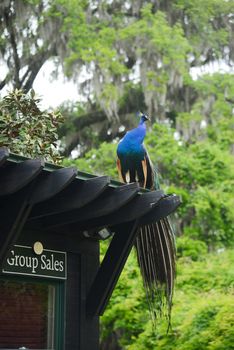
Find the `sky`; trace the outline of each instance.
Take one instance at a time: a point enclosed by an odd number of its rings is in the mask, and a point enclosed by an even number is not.
[[[46,109],[50,107],[55,108],[65,101],[70,100],[77,101],[80,97],[78,91],[78,86],[73,82],[65,79],[61,72],[58,74],[58,78],[56,80],[51,78],[51,74],[54,69],[54,65],[52,61],[47,61],[43,66],[37,76],[34,82],[33,87],[37,95],[38,95],[42,98],[41,103],[42,108]]]

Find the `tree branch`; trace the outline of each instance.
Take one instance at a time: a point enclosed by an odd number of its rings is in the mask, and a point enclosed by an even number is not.
[[[20,81],[21,85],[22,85],[30,72],[30,67],[28,67],[25,73],[21,79]]]
[[[56,55],[56,51],[55,46],[48,50],[41,51],[34,55],[30,57],[30,62],[31,62],[26,72],[21,81],[22,86],[20,87],[26,92],[28,92],[32,87],[34,81],[41,68],[46,61],[51,57],[55,55]]]
[[[19,77],[20,65],[20,60],[18,54],[17,48],[17,44],[15,32],[15,29],[11,19],[12,19],[12,13],[10,10],[10,8],[8,8],[8,9],[4,11],[4,17],[6,25],[6,29],[7,28],[9,33],[11,46],[12,46],[14,63],[14,85],[16,88],[20,88],[20,81]]]
[[[234,97],[233,99],[229,98],[226,97],[225,99],[228,103],[233,104],[234,104]]]
[[[99,131],[99,141],[102,142],[106,141],[109,142],[117,137],[122,137],[125,131],[119,131],[119,123],[112,122],[111,127],[111,133],[107,133],[111,126],[107,122],[107,117],[103,111],[94,111],[80,116],[73,121],[73,125],[76,131],[66,146],[62,154],[63,156],[68,157],[76,146],[82,143],[83,137],[82,132],[85,127],[90,127],[98,123],[102,123],[101,131]],[[133,127],[135,120],[132,116],[133,111],[131,111],[130,114],[124,113],[120,114],[120,120],[122,120],[124,124],[127,129]],[[87,150],[87,147],[84,151],[84,154]]]
[[[80,131],[86,127],[90,126],[94,124],[102,122],[106,120],[106,116],[104,112],[100,111],[95,111],[97,112],[91,112],[80,116],[73,121],[73,125],[78,132],[76,132],[73,136],[71,140],[66,147],[62,154],[63,156],[68,157],[71,153],[74,148],[80,143]]]
[[[2,90],[6,84],[7,84],[10,79],[10,75],[8,72],[5,77],[0,83],[0,90]]]

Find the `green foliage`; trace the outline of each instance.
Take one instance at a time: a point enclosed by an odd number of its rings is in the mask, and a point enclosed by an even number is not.
[[[227,251],[223,250],[216,254],[212,253],[203,256],[202,260],[194,262],[185,258],[179,259],[178,270],[178,276],[176,284],[176,290],[181,291],[187,292],[189,288],[192,293],[195,291],[200,292],[212,293],[212,290],[217,290],[220,294],[223,290],[223,292],[232,294],[234,286],[234,274],[233,269],[229,268],[232,266],[234,257],[233,256],[233,250]]]
[[[134,339],[139,333],[143,331],[145,325],[149,319],[149,315],[147,309],[142,282],[139,269],[136,260],[136,256],[132,252],[125,266],[124,272],[121,277],[115,289],[113,297],[110,302],[109,306],[102,319],[102,338],[105,339],[110,335],[111,329],[121,334],[121,343],[124,347],[128,343],[130,339]]]
[[[160,85],[160,83],[167,83],[170,77],[170,70],[175,70],[179,73],[187,75],[187,66],[186,57],[191,48],[184,35],[181,25],[177,23],[172,27],[168,22],[165,12],[157,11],[156,13],[152,13],[152,6],[149,4],[143,7],[141,11],[142,13],[142,18],[125,28],[121,30],[120,36],[129,44],[137,41],[138,47],[136,51],[139,58],[146,59],[147,54],[152,55],[152,62],[149,62],[147,73],[149,84],[147,84],[147,88],[152,88],[157,89]],[[153,59],[154,53],[158,59],[160,59],[162,63],[160,68],[155,67],[155,63]]]
[[[220,143],[214,143],[212,139],[207,138],[192,144],[188,144],[176,141],[173,136],[174,130],[162,125],[154,125],[153,129],[146,141],[153,163],[158,164],[159,171],[163,174],[163,179],[162,184],[167,192],[174,192],[181,195],[183,203],[178,212],[183,224],[183,233],[206,242],[210,248],[229,244],[233,245],[233,220],[234,216],[233,189],[234,168],[233,163],[233,157],[229,150]]]
[[[102,318],[102,343],[112,334],[119,335],[121,348],[125,350],[154,350],[159,349],[198,350],[215,350],[222,349],[229,350],[233,349],[234,333],[233,329],[234,319],[233,295],[234,285],[234,272],[230,267],[234,262],[233,250],[217,254],[209,254],[201,261],[193,262],[184,258],[179,260],[178,267],[178,272],[174,304],[172,311],[172,329],[166,335],[166,325],[162,322],[158,323],[157,333],[153,329],[148,314],[145,309],[146,306],[141,283],[134,254],[132,254],[114,292],[110,305]]]
[[[25,95],[21,90],[15,90],[4,97],[0,102],[0,146],[6,146],[11,152],[29,157],[43,157],[45,160],[55,162],[60,162],[61,158],[57,149],[57,138],[58,140],[57,130],[63,119],[60,112],[49,112],[40,110],[39,105],[40,99],[36,98],[33,89],[29,95]]]
[[[201,1],[195,4],[192,0],[178,0],[170,2],[131,1],[127,2],[111,1],[102,0],[98,2],[91,2],[85,1],[81,4],[73,1],[67,3],[62,0],[57,0],[67,14],[63,29],[68,35],[68,48],[65,56],[68,75],[76,76],[83,65],[91,73],[87,80],[87,86],[91,83],[92,89],[87,92],[92,91],[95,102],[103,108],[109,117],[114,119],[117,115],[119,103],[126,91],[123,83],[139,81],[141,87],[145,105],[148,111],[156,113],[152,117],[154,121],[158,118],[164,119],[168,111],[179,110],[187,113],[193,103],[196,91],[190,73],[190,67],[201,67],[221,58],[228,63],[233,59],[233,46],[231,40],[232,34],[231,30],[232,22],[233,5],[231,1],[217,0]],[[191,89],[192,93],[187,94],[187,87]]]
[[[177,243],[177,256],[180,257],[186,257],[190,258],[195,261],[202,259],[207,252],[207,248],[206,244],[202,241],[192,239],[186,236],[181,236],[183,237],[178,237],[176,241]]]
[[[65,166],[74,165],[78,168],[78,170],[99,175],[109,175],[113,179],[118,180],[115,166],[116,164],[116,144],[114,143],[109,144],[105,142],[100,145],[99,149],[93,149],[85,154],[86,155],[82,158],[74,160],[68,159],[64,159],[63,163]]]
[[[195,54],[197,59],[202,62],[203,56],[202,58],[202,54],[205,48],[211,50],[213,54],[213,58],[216,59],[221,57],[221,48],[226,44],[228,44],[228,34],[227,30],[223,27],[218,28],[215,25],[215,21],[219,20],[221,16],[228,16],[233,9],[233,3],[220,0],[212,0],[204,1],[200,0],[195,3],[191,0],[179,0],[175,2],[175,9],[183,10],[187,20],[188,24],[189,31],[187,31],[187,35],[190,41],[194,48],[196,47],[194,54]]]

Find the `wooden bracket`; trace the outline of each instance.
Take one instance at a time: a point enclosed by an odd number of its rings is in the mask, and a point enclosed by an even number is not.
[[[115,233],[110,244],[96,276],[88,294],[86,308],[87,306],[87,314],[91,316],[95,316],[102,315],[110,298],[114,288],[122,271],[129,254],[134,243],[137,232],[138,220],[119,225],[114,228]]]

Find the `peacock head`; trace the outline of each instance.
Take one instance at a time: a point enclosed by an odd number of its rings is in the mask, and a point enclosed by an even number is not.
[[[138,115],[140,119],[140,124],[144,123],[146,121],[150,121],[150,119],[147,115],[142,112],[138,112]]]

